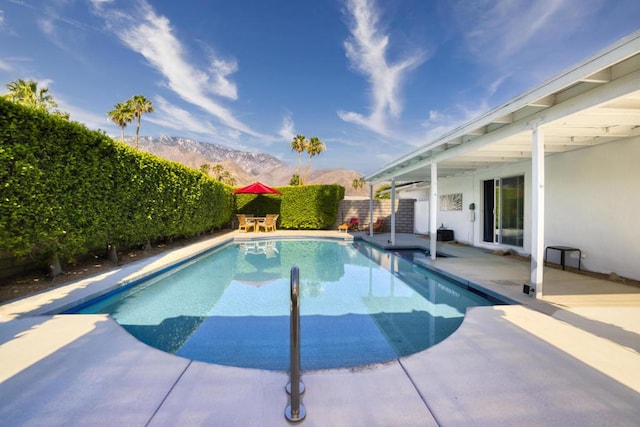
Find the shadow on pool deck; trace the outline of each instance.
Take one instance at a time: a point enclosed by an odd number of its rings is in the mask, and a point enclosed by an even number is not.
[[[568,272],[544,269],[547,293],[543,301],[530,298],[521,293],[522,262],[488,255],[471,247],[464,257],[439,259],[431,266],[523,303],[519,305],[472,308],[458,331],[445,341],[423,352],[391,362],[361,368],[303,372],[303,377],[307,390],[302,399],[308,415],[301,425],[318,426],[540,425],[635,426],[640,418],[640,290],[608,282],[603,283]],[[285,373],[227,367],[197,362],[167,354],[142,344],[104,315],[36,316],[64,300],[63,295],[94,287],[94,283],[22,300],[0,307],[0,370],[1,420],[11,420],[12,425],[142,425],[161,426],[190,425],[238,425],[287,426],[283,411],[287,403]]]

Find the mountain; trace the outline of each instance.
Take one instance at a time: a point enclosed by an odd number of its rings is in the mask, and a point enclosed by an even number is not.
[[[258,181],[273,186],[279,186],[288,185],[293,174],[297,173],[297,168],[286,163],[266,153],[248,152],[235,150],[216,144],[197,141],[189,138],[162,136],[156,138],[144,136],[139,138],[139,149],[169,160],[181,163],[198,170],[203,164],[215,165],[220,163],[231,175],[236,181],[236,186],[243,186]],[[368,196],[368,186],[356,191],[352,186],[353,179],[361,178],[362,174],[352,170],[338,169],[313,169],[309,171],[308,184],[338,184],[343,186],[347,195]],[[134,137],[125,137],[125,144],[134,145]]]

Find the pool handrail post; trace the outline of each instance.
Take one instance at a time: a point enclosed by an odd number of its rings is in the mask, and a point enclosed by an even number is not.
[[[286,388],[287,391],[290,395],[290,403],[285,410],[285,416],[288,421],[293,422],[302,421],[306,415],[306,411],[300,400],[300,394],[304,392],[304,385],[300,380],[300,333],[299,328],[300,324],[299,311],[299,270],[297,266],[293,266],[291,270],[290,291],[290,381]]]

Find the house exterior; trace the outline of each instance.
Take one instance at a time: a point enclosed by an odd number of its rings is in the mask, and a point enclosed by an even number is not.
[[[397,197],[395,188],[406,183],[421,183],[403,188],[405,196],[423,200],[428,210],[428,228],[435,260],[436,229],[442,226],[455,232],[455,240],[484,248],[510,250],[531,256],[531,287],[537,297],[543,296],[543,262],[547,246],[566,246],[581,250],[564,253],[566,265],[578,266],[578,256],[583,269],[640,280],[640,30],[523,94],[463,125],[427,143],[422,147],[390,163],[364,178],[372,185],[384,182],[392,183],[392,197]],[[548,252],[549,260],[559,262],[561,252],[552,250]]]

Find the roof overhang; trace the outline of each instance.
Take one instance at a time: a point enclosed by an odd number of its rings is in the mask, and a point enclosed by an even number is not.
[[[394,179],[398,182],[430,181],[430,164],[437,163],[439,177],[463,176],[499,164],[520,162],[532,158],[531,130],[536,126],[543,130],[545,151],[547,155],[583,148],[640,135],[640,30],[622,39],[617,43],[527,92],[457,128],[427,143],[422,147],[388,164],[363,179],[374,184]]]

